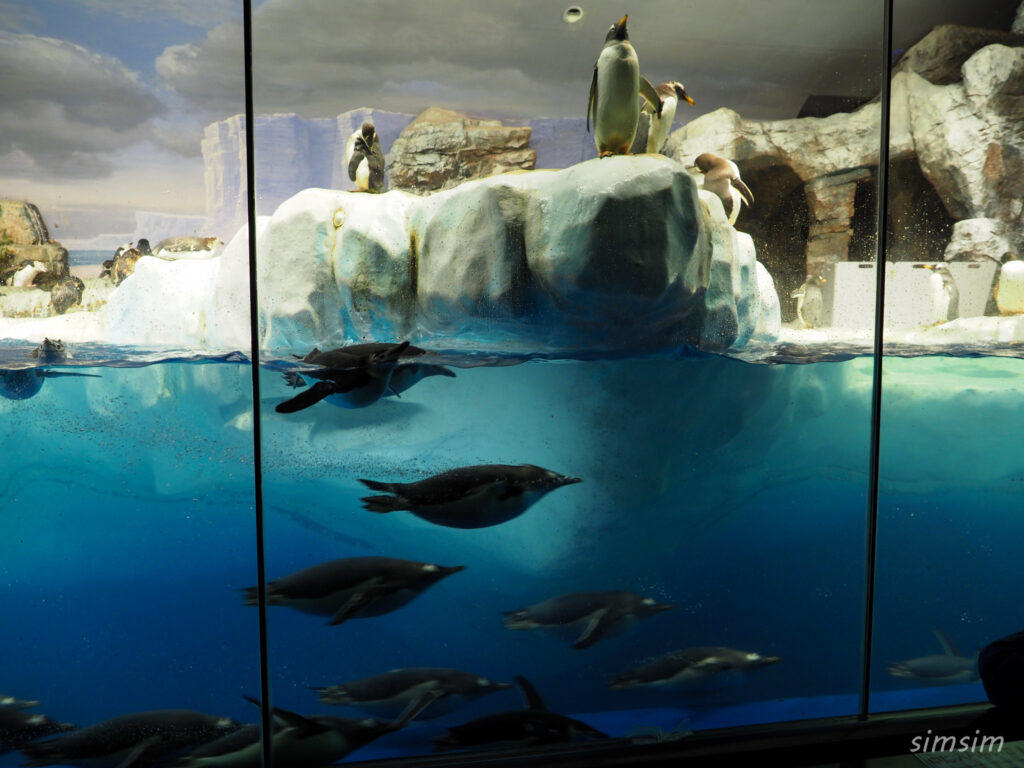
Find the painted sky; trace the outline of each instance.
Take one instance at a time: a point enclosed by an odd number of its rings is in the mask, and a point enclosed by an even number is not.
[[[809,93],[871,96],[878,88],[881,0],[595,0],[579,3],[583,19],[571,25],[561,19],[571,2],[532,0],[262,0],[254,10],[254,98],[257,113],[295,112],[308,117],[324,117],[361,106],[415,113],[432,104],[494,117],[583,116],[592,66],[609,25],[630,12],[630,34],[645,74],[654,82],[678,78],[697,101],[685,120],[726,105],[748,117],[768,119],[794,116]],[[136,210],[203,214],[204,196],[200,142],[204,125],[244,111],[240,0],[0,0],[0,197],[30,199],[41,207],[56,239],[84,238],[102,232],[131,232]],[[1009,28],[1017,3],[1009,0],[896,0],[896,45],[904,48],[941,22]]]

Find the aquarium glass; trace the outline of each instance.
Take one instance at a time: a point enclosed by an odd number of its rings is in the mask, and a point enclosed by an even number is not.
[[[990,642],[1019,630],[1020,581],[1011,576],[1018,556],[1020,462],[1008,441],[1019,429],[1024,368],[1019,353],[1017,290],[1020,233],[1011,181],[1014,165],[1005,161],[1019,143],[1019,97],[1007,97],[1019,80],[1012,63],[1020,57],[1007,32],[1013,21],[1013,4],[980,5],[970,14],[930,5],[913,14],[896,2],[894,37],[922,41],[909,52],[897,52],[893,92],[888,209],[888,229],[879,488],[879,543],[876,575],[871,710],[886,711],[983,701],[987,698],[978,677],[977,654]],[[943,130],[934,130],[925,116],[941,109]],[[991,24],[976,21],[988,12]]]
[[[33,755],[11,752],[32,736],[156,710],[189,710],[158,717],[163,726],[210,737],[229,725],[220,718],[255,723],[260,712],[242,697],[259,693],[259,638],[255,612],[240,605],[237,589],[256,583],[251,375],[242,345],[224,346],[207,333],[207,311],[190,304],[190,297],[217,280],[220,261],[203,252],[175,247],[168,238],[232,238],[234,231],[208,228],[202,142],[207,122],[244,111],[241,2],[185,7],[130,4],[14,2],[0,11],[0,102],[0,269],[8,278],[0,293],[0,559],[0,762],[9,767],[30,759],[66,765],[82,754],[40,744]],[[221,61],[192,61],[184,42],[225,34],[235,47]],[[29,282],[9,284],[24,262],[43,264]],[[123,244],[136,249],[122,256],[110,275],[99,274]],[[203,95],[184,86],[185,76],[210,85]],[[146,744],[148,758],[168,753],[156,739]]]
[[[863,627],[873,284],[857,286],[865,314],[857,334],[834,334],[825,322],[824,281],[799,290],[835,262],[873,255],[875,169],[842,166],[879,149],[878,107],[860,124],[856,148],[841,147],[844,116],[829,118],[836,104],[852,111],[869,101],[880,83],[882,17],[877,2],[863,2],[809,20],[801,7],[649,3],[629,11],[628,32],[644,75],[654,83],[681,81],[694,106],[677,96],[677,128],[702,116],[731,135],[675,134],[656,156],[598,158],[601,124],[587,125],[586,100],[606,32],[624,16],[619,5],[387,3],[266,4],[254,12],[255,153],[259,243],[262,420],[270,670],[275,706],[313,716],[397,718],[417,690],[446,694],[407,727],[361,748],[352,759],[422,754],[471,744],[486,716],[524,711],[516,676],[529,680],[551,713],[571,717],[608,736],[666,740],[692,730],[856,713]],[[752,245],[775,285],[774,323],[785,343],[768,343],[747,298],[756,273],[708,264],[716,295],[686,317],[675,315],[678,285],[693,285],[699,240],[740,261]],[[743,202],[732,232],[722,199],[708,191],[693,201],[696,158],[703,153],[732,154],[755,203]],[[398,564],[367,557],[463,567],[394,609]],[[452,669],[502,684],[469,692],[446,678],[435,684],[423,668]],[[740,300],[734,326],[718,323],[723,281],[734,280]],[[535,491],[525,484],[537,467],[581,481]],[[346,144],[366,155],[367,191],[359,191],[359,157],[350,178]],[[404,678],[423,680],[411,694],[366,693]],[[372,180],[375,135],[385,162],[386,194]],[[799,114],[820,118],[825,128],[793,130]],[[536,465],[511,480],[493,465]],[[752,148],[761,120],[777,132]],[[729,353],[720,341],[731,333],[743,340]]]

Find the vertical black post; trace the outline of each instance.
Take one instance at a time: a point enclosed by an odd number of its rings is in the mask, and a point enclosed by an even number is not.
[[[883,60],[881,70],[882,80],[879,100],[880,116],[880,138],[877,186],[876,300],[873,351],[874,358],[870,423],[869,468],[866,539],[864,625],[861,679],[858,719],[867,720],[869,708],[877,544],[879,475],[883,358],[885,285],[888,218],[888,182],[891,94],[893,0],[883,0]]]
[[[256,538],[258,629],[259,633],[259,659],[262,749],[262,763],[265,768],[272,767],[272,714],[270,708],[270,692],[267,629],[262,482],[261,427],[259,368],[259,322],[256,261],[256,228],[254,132],[255,128],[253,98],[252,57],[252,0],[243,0],[244,75],[245,93],[246,188],[249,271],[250,334],[250,355],[252,370],[254,491],[254,503]]]

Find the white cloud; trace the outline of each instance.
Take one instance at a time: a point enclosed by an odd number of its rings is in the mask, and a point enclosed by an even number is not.
[[[5,74],[0,80],[0,176],[23,176],[28,168],[36,178],[87,178],[105,175],[114,167],[109,154],[146,137],[151,133],[151,120],[162,112],[163,106],[120,61],[62,40],[0,31],[0,70]]]

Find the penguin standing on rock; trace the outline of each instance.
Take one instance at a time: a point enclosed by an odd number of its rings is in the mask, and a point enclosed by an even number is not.
[[[659,119],[662,114],[662,104],[659,96],[649,81],[641,75],[637,55],[628,38],[628,14],[608,30],[602,51],[594,67],[587,110],[587,131],[593,117],[595,142],[600,157],[628,153],[636,133],[640,112],[639,99],[642,95]]]
[[[755,197],[740,177],[739,169],[734,162],[710,153],[703,153],[696,158],[695,165],[704,175],[704,189],[715,194],[721,199],[727,217],[731,225],[735,225],[742,202],[749,207],[753,206]]]
[[[358,190],[379,193],[384,191],[385,174],[385,161],[379,138],[371,121],[365,121],[360,128],[351,135],[346,145],[345,162],[350,180],[356,183]]]
[[[791,298],[797,298],[796,311],[797,317],[806,328],[816,328],[824,325],[824,299],[821,285],[826,279],[818,275],[807,275],[804,283],[791,293]]]
[[[662,106],[660,115],[656,114],[649,105],[645,105],[645,111],[650,112],[650,125],[647,138],[646,147],[646,153],[659,153],[667,140],[669,133],[674,122],[678,104],[681,99],[692,106],[695,102],[687,93],[684,86],[680,82],[672,81],[663,83],[656,87],[656,91],[661,101]]]

